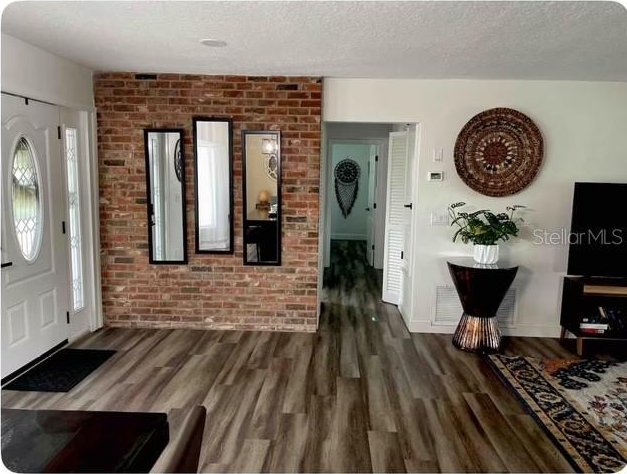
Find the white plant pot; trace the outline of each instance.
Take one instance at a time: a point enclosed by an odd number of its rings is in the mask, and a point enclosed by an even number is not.
[[[475,262],[482,264],[494,264],[498,261],[499,255],[499,245],[474,245],[474,255],[473,255]]]

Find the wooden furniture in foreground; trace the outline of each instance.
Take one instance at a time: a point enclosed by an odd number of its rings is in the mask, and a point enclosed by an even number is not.
[[[169,427],[166,414],[162,413],[107,412],[91,411],[37,410],[7,409],[2,408],[2,459],[6,467],[16,472],[149,472],[169,440]]]
[[[453,337],[454,346],[464,351],[485,353],[498,352],[501,346],[501,334],[496,316],[499,307],[516,274],[519,267],[510,265],[506,262],[502,262],[492,265],[477,264],[472,258],[458,258],[447,261],[448,267],[463,308],[463,314]]]
[[[182,428],[178,431],[178,435],[172,440],[163,452],[151,470],[154,473],[181,473],[198,472],[198,467],[206,416],[206,408],[201,405],[192,408],[183,422]]]
[[[627,340],[627,279],[592,278],[564,276],[560,324],[562,328],[561,339],[565,339],[568,331],[577,338],[577,354],[581,356],[584,350],[584,341],[588,339],[617,340]],[[603,312],[610,315],[608,322],[610,327],[602,333],[595,334],[587,333],[580,328],[583,318],[598,317],[599,313],[599,308],[603,308]]]

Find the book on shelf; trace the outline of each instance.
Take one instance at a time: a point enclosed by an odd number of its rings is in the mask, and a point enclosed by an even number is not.
[[[605,329],[587,328],[580,328],[580,332],[583,334],[596,335],[604,334],[606,330]]]
[[[580,329],[601,329],[606,330],[609,328],[609,324],[605,323],[585,323],[583,322],[579,324]]]
[[[622,308],[618,307],[608,307],[598,306],[597,311],[593,314],[588,314],[581,319],[579,326],[581,333],[586,334],[603,334],[607,331],[611,331],[613,333],[627,333],[627,320],[624,316],[624,312]]]
[[[602,306],[598,306],[595,312],[586,315],[582,318],[581,323],[584,324],[603,324],[607,325],[609,322],[606,310]]]

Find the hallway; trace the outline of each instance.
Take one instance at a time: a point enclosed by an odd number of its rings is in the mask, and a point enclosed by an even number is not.
[[[376,303],[380,301],[382,280],[382,270],[378,270],[368,265],[366,258],[366,241],[356,240],[331,240],[331,259],[330,266],[325,268],[323,286],[323,302],[340,304],[346,306],[364,305],[363,297],[368,299],[367,307],[375,309]]]

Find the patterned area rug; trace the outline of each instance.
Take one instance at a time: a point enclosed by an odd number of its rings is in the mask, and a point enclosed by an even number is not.
[[[627,464],[627,363],[596,360],[540,360],[516,356],[491,355],[488,360],[504,382],[512,389],[530,412],[549,434],[577,471],[582,472],[617,472]]]

